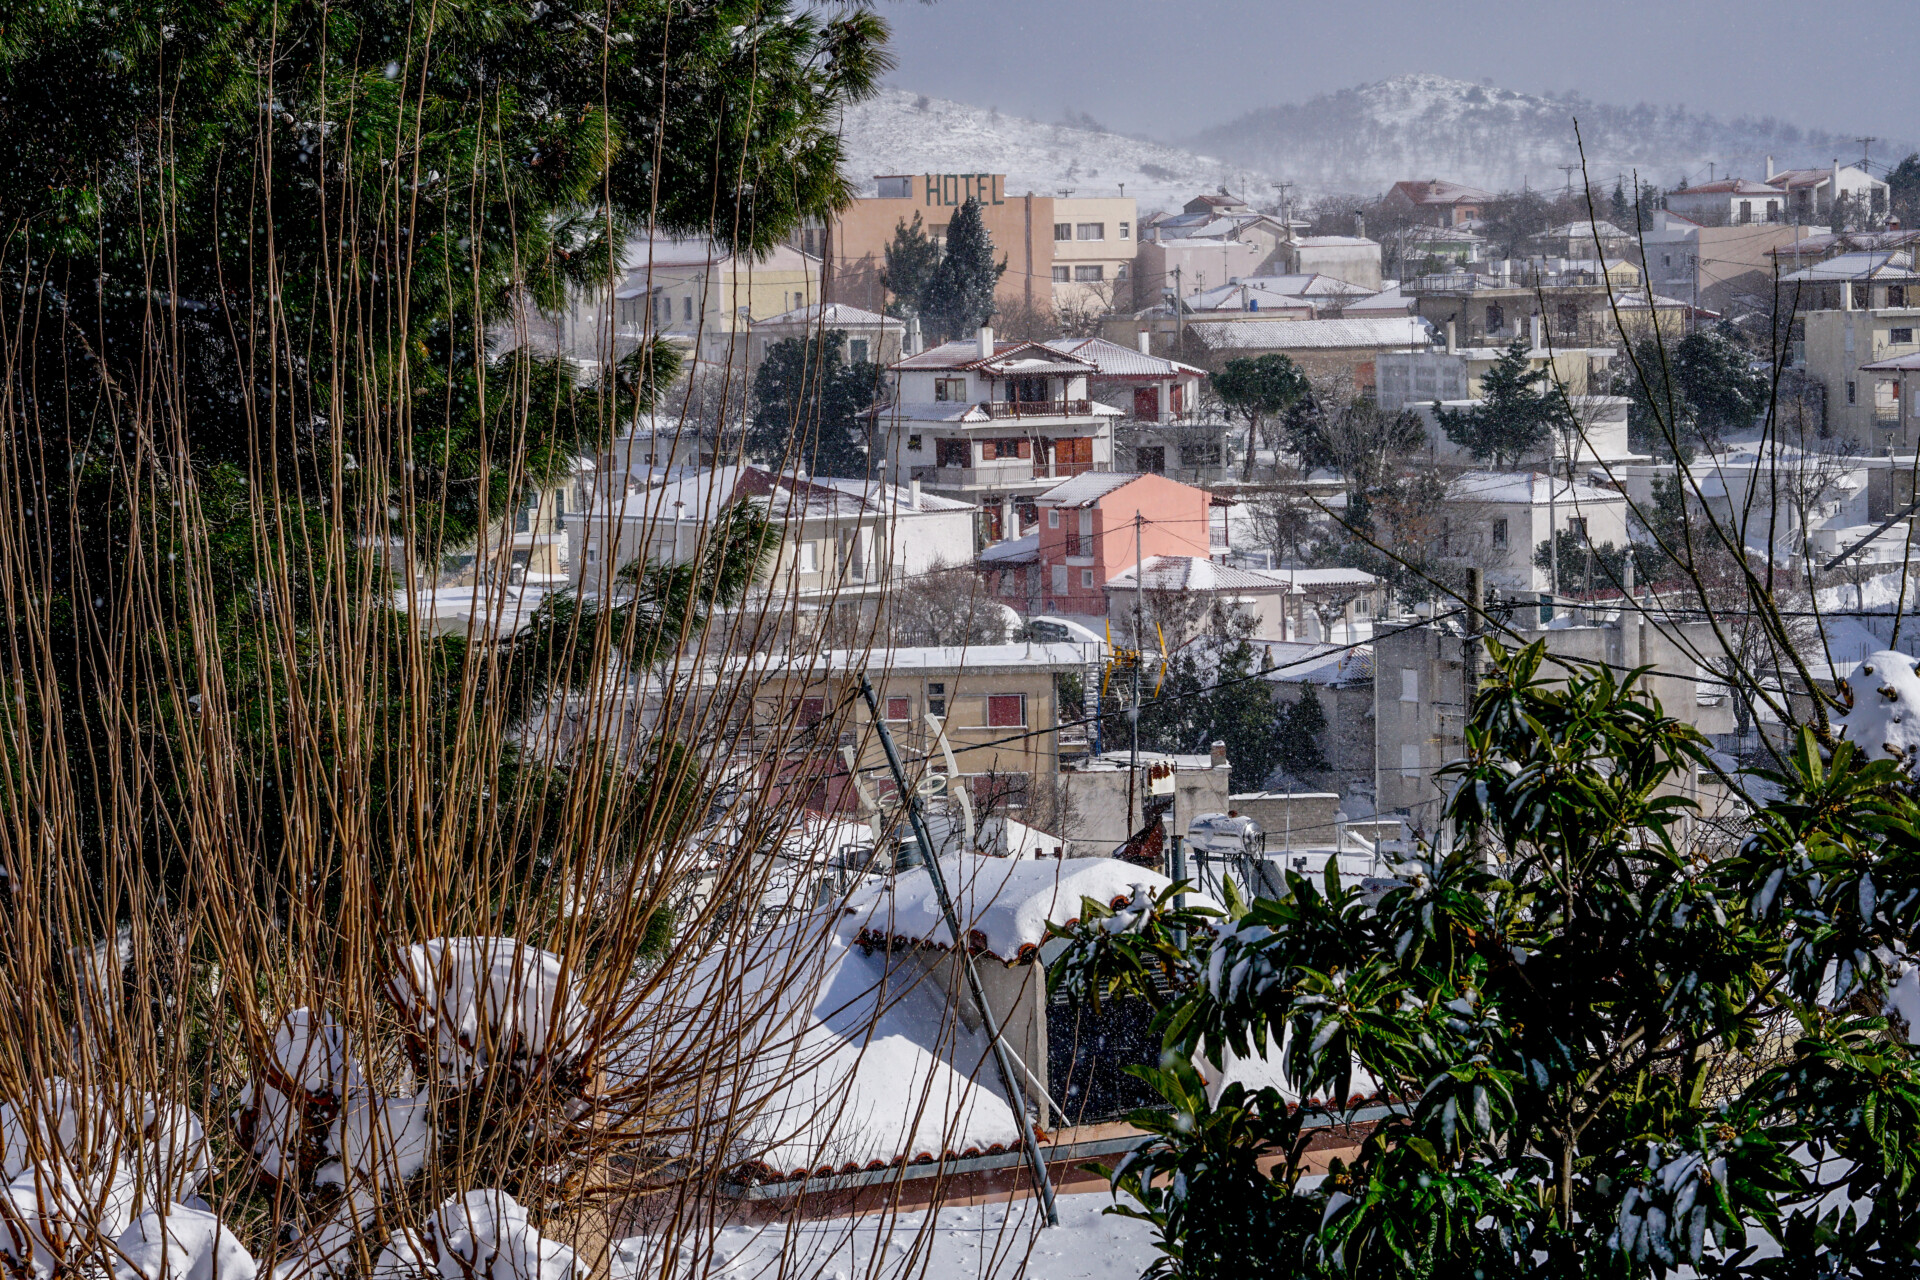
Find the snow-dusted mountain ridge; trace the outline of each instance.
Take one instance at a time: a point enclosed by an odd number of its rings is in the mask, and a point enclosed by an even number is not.
[[[1610,187],[1622,173],[1669,188],[1683,176],[1696,183],[1713,174],[1763,178],[1769,153],[1780,167],[1816,167],[1859,158],[1859,144],[1851,138],[1798,127],[1773,118],[1726,120],[1682,107],[1639,105],[1629,107],[1592,102],[1576,94],[1547,97],[1432,75],[1407,75],[1286,105],[1255,110],[1200,134],[1188,144],[1250,168],[1270,171],[1310,189],[1375,194],[1397,180],[1440,177],[1490,189],[1562,188],[1568,179],[1560,166],[1580,163],[1583,142],[1588,175]],[[1905,155],[1911,144],[1883,140],[1876,144],[1877,159]]]
[[[1251,186],[1259,197],[1271,193],[1271,175],[1172,146],[1075,125],[1043,123],[977,107],[889,88],[873,99],[849,109],[842,123],[847,169],[861,194],[874,195],[874,175],[973,172],[1004,173],[1006,194],[1058,195],[1064,192],[1085,196],[1124,194],[1137,198],[1141,210],[1177,208],[1195,194],[1226,185],[1236,190]]]

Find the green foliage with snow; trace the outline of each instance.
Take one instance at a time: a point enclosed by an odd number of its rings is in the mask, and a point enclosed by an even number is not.
[[[1159,1002],[1165,1049],[1159,1066],[1138,1068],[1169,1108],[1135,1117],[1150,1136],[1112,1172],[1125,1212],[1154,1222],[1163,1252],[1152,1273],[1169,1277],[1638,1276],[1873,1276],[1911,1273],[1920,1260],[1920,1067],[1907,1024],[1883,1016],[1889,1000],[1920,1015],[1920,983],[1905,950],[1920,921],[1920,802],[1909,774],[1872,744],[1799,737],[1787,771],[1762,779],[1780,798],[1758,809],[1740,839],[1702,846],[1699,814],[1673,787],[1711,762],[1700,734],[1604,668],[1544,672],[1542,646],[1509,653],[1491,644],[1491,673],[1470,710],[1466,757],[1453,767],[1443,830],[1383,895],[1290,873],[1287,894],[1214,916],[1163,899],[1122,921],[1088,903],[1051,975],[1055,985],[1087,999],[1172,987]],[[1208,1089],[1186,1064],[1224,1061],[1271,1052],[1288,1087],[1341,1113],[1363,1089],[1388,1113],[1318,1185],[1304,1187],[1302,1130],[1279,1090]]]

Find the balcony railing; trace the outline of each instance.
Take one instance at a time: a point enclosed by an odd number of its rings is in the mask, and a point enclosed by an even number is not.
[[[938,488],[997,487],[1034,481],[1062,480],[1090,472],[1112,471],[1112,463],[1078,462],[1056,462],[1015,467],[1001,466],[964,467],[942,466],[928,466],[911,468],[910,478]]]
[[[992,418],[1015,418],[1057,416],[1088,415],[1092,412],[1092,401],[1088,399],[1063,399],[1042,401],[1001,401],[997,400],[982,402]]]

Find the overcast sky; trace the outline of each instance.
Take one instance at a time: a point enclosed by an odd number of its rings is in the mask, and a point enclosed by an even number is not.
[[[1920,47],[1920,0],[1853,0],[1841,5],[1795,0],[1371,0],[974,0],[897,0],[880,9],[893,26],[898,68],[889,81],[896,86],[1051,121],[1068,109],[1089,113],[1111,128],[1174,140],[1251,108],[1288,102],[1405,73],[1428,72],[1529,92],[1575,90],[1598,102],[1679,104],[1721,116],[1773,115],[1804,127],[1912,138],[1920,136],[1920,77],[1913,64]]]

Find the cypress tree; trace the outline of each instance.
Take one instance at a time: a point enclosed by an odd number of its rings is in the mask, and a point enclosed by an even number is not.
[[[995,264],[991,237],[985,226],[977,199],[969,198],[948,225],[945,253],[923,287],[919,309],[924,322],[944,340],[954,340],[988,323],[994,314],[994,290],[1005,269],[1005,261]]]

